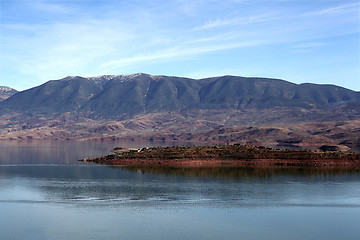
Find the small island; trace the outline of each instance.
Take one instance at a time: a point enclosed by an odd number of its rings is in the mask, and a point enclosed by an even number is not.
[[[360,153],[355,153],[336,151],[291,150],[287,149],[284,150],[244,145],[236,144],[232,145],[194,146],[155,147],[138,149],[124,148],[118,147],[113,150],[114,153],[103,157],[86,158],[79,161],[99,164],[125,166],[142,166],[184,168],[219,167],[268,167],[272,166],[291,167],[335,167],[356,168],[360,168]]]

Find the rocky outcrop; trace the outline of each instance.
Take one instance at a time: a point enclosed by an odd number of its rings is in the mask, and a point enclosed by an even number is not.
[[[18,92],[18,91],[12,88],[3,86],[0,86],[0,101],[2,101],[10,97],[16,93]]]

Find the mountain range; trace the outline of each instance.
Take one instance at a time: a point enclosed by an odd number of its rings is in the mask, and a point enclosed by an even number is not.
[[[222,142],[235,141],[284,143],[294,144],[302,142],[317,132],[315,126],[320,122],[325,124],[330,132],[336,128],[337,141],[323,140],[323,142],[338,144],[346,142],[353,145],[360,141],[358,136],[360,115],[360,93],[334,85],[302,84],[295,84],[284,80],[263,78],[250,78],[234,76],[225,76],[197,79],[168,76],[156,76],[141,73],[129,75],[109,75],[85,78],[78,76],[49,81],[39,86],[20,92],[12,91],[0,87],[0,93],[4,100],[0,102],[0,139],[106,139],[119,140],[124,139],[196,141],[213,141]],[[247,127],[259,127],[263,129],[277,129],[282,131],[268,131],[265,139],[258,134],[245,134]],[[299,125],[312,130],[295,132],[288,129],[296,129]],[[243,133],[241,138],[235,138],[239,132]],[[317,133],[321,137],[327,138],[324,133]],[[285,124],[288,130],[283,131]],[[313,141],[321,141],[320,137]]]
[[[49,114],[71,112],[82,112],[91,113],[92,116],[110,118],[129,115],[159,112],[174,112],[195,109],[265,109],[277,107],[298,107],[306,109],[337,107],[346,104],[360,104],[360,93],[334,85],[302,84],[298,85],[283,80],[260,78],[250,78],[231,76],[216,77],[196,80],[187,78],[160,76],[153,76],[145,74],[132,74],[134,75],[105,76],[88,78],[78,77],[69,77],[59,80],[50,81],[41,85],[15,94],[0,103],[0,113],[11,112],[38,114]]]

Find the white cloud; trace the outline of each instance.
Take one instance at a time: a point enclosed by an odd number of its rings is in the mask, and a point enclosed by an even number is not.
[[[191,57],[203,54],[210,53],[223,50],[246,47],[260,45],[266,43],[260,39],[259,41],[250,41],[248,42],[244,41],[228,43],[213,43],[205,45],[180,45],[169,48],[136,55],[128,57],[120,58],[119,59],[106,62],[100,67],[109,72],[129,66],[134,65],[140,65],[143,63],[162,60],[160,61],[178,60],[184,57]]]
[[[211,20],[209,20],[204,24],[200,26],[194,28],[194,30],[206,30],[214,28],[218,28],[227,26],[238,25],[250,25],[255,23],[271,21],[275,20],[280,18],[273,15],[267,14],[260,14],[262,15],[257,15],[245,17],[226,18]]]
[[[146,2],[139,1],[123,2],[106,2],[106,6],[101,4],[100,8],[79,4],[79,1],[55,1],[36,0],[26,2],[26,6],[22,8],[5,22],[0,22],[1,33],[0,44],[1,50],[0,61],[10,63],[16,71],[14,74],[44,81],[63,77],[67,75],[83,75],[116,74],[135,69],[141,70],[143,65],[155,65],[159,66],[182,59],[191,59],[211,53],[225,53],[221,58],[226,60],[228,56],[249,47],[264,46],[275,44],[289,45],[290,50],[302,50],[326,47],[322,38],[332,37],[354,32],[354,28],[348,27],[358,25],[358,19],[354,19],[359,8],[359,4],[345,4],[334,7],[334,4],[324,4],[322,9],[318,8],[309,12],[307,8],[300,9],[275,7],[266,1],[260,1],[262,6],[267,4],[271,7],[256,8],[253,1],[220,0],[210,1],[201,0],[197,1],[186,0]],[[220,68],[216,70],[225,74]],[[243,3],[247,7],[242,9]],[[83,6],[83,10],[77,7]],[[27,10],[31,10],[28,16]]]
[[[2,56],[3,59],[13,62],[23,74],[28,74],[39,77],[44,80],[62,75],[76,74],[76,72],[84,72],[88,71],[89,66],[93,66],[101,59],[105,59],[115,54],[121,55],[128,53],[127,46],[133,39],[133,34],[121,28],[121,23],[114,21],[93,21],[85,21],[72,24],[66,23],[58,23],[45,26],[41,25],[37,29],[31,28],[31,36],[24,41],[15,37],[17,36],[9,37],[4,42],[12,42],[11,49],[7,49]]]
[[[296,49],[304,49],[313,48],[322,47],[328,45],[328,44],[320,42],[307,42],[305,43],[301,43],[293,45],[292,47]]]

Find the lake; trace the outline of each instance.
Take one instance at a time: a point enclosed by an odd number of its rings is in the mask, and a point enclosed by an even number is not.
[[[145,169],[113,167],[77,162],[78,159],[108,154],[115,146],[132,147],[141,147],[154,146],[165,143],[144,142],[140,143],[62,142],[5,142],[0,142],[0,239],[155,239],[287,239],[327,239],[358,239],[360,232],[360,172],[335,170],[261,169],[246,168],[238,169],[172,169],[150,168]]]

